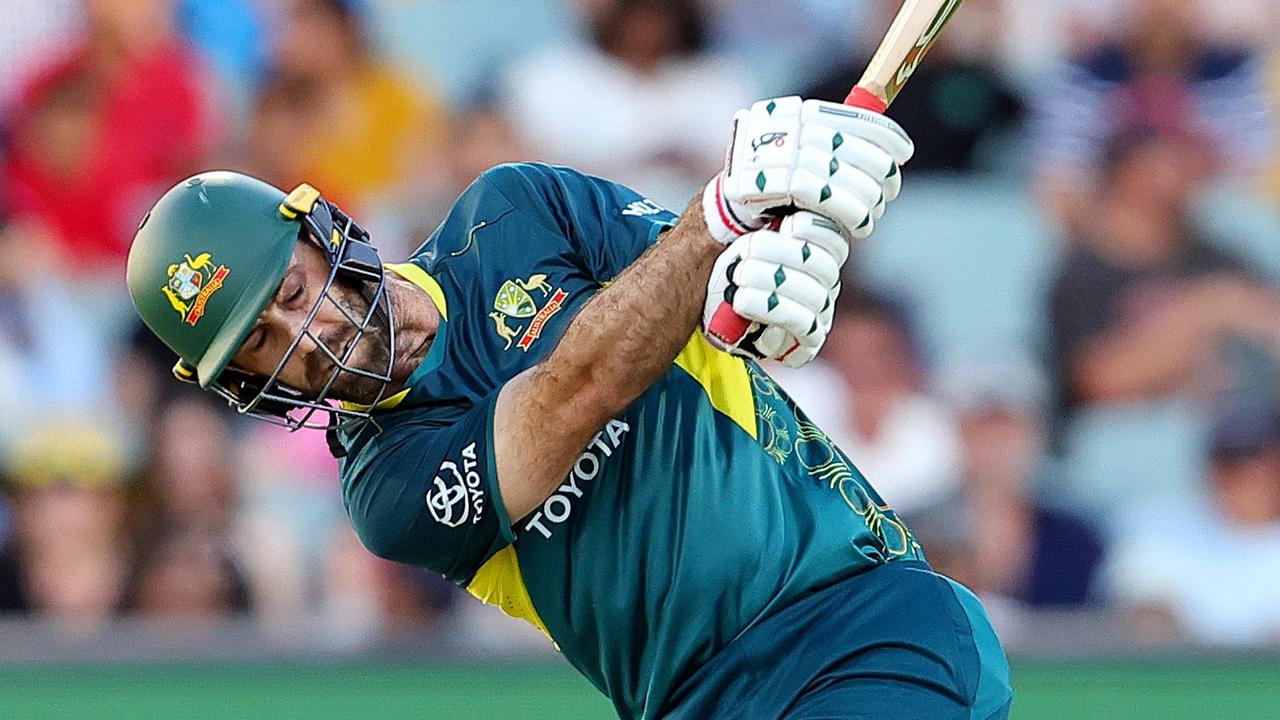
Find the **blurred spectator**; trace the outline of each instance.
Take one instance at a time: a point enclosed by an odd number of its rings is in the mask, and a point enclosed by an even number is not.
[[[1089,602],[1093,581],[1104,554],[1099,533],[1085,519],[1041,503],[1034,492],[1051,477],[1047,458],[1042,386],[1030,364],[1012,362],[963,368],[945,382],[949,402],[959,414],[964,484],[958,496],[931,512],[908,518],[938,571],[960,580],[980,594],[1011,599],[1030,607],[1070,606]]]
[[[234,464],[226,459],[234,455],[228,416],[208,398],[186,393],[160,407],[150,427],[151,456],[130,498],[128,519],[138,563],[133,570],[129,601],[130,609],[151,614],[174,614],[217,613],[246,608],[246,591],[235,550],[236,508]]]
[[[1183,137],[1143,129],[1124,134],[1113,142],[1105,160],[1104,183],[1092,201],[1091,225],[1078,236],[1055,283],[1050,301],[1051,347],[1063,411],[1101,404],[1157,399],[1185,393],[1216,378],[1206,370],[1213,367],[1224,337],[1240,337],[1269,349],[1280,348],[1280,294],[1256,280],[1232,258],[1206,244],[1186,223],[1187,203],[1200,177],[1200,148]]]
[[[210,137],[210,120],[206,115],[197,65],[174,35],[172,0],[87,0],[88,31],[75,48],[39,70],[23,92],[9,120],[11,143],[7,160],[0,167],[0,183],[8,184],[16,212],[29,222],[43,227],[51,236],[67,269],[76,268],[79,285],[122,286],[121,264],[142,213],[175,179],[196,168]]]
[[[527,152],[517,130],[508,120],[498,107],[491,105],[483,105],[472,108],[456,118],[451,127],[448,147],[444,157],[450,197],[448,201],[450,205],[465,188],[487,169],[503,163],[517,161],[527,157]]]
[[[255,98],[251,114],[245,152],[249,173],[283,188],[291,188],[307,176],[308,155],[301,150],[299,138],[313,138],[318,131],[317,124],[309,115],[315,92],[314,86],[297,78],[271,71],[264,80]],[[317,143],[313,139],[308,144],[314,147]],[[315,155],[316,151],[312,149],[309,154]],[[331,193],[326,187],[326,195]]]
[[[1039,0],[1002,0],[1010,21],[998,37],[989,40],[1000,43],[1005,69],[1014,76],[1019,85],[1025,88],[1033,88],[1064,59],[1077,56],[1096,46],[1106,35],[1106,31],[1116,23],[1118,10],[1123,4],[1110,0],[1060,0],[1050,3]]]
[[[241,576],[226,550],[223,540],[209,531],[193,527],[172,529],[150,540],[142,549],[132,578],[127,607],[131,612],[147,617],[215,618],[242,613],[249,608],[249,598]]]
[[[335,647],[357,646],[375,640],[394,646],[398,637],[408,630],[421,630],[423,625],[431,625],[442,621],[462,591],[438,575],[427,570],[387,562],[372,555],[363,547],[349,525],[343,524],[327,549],[328,561],[324,579],[325,589],[322,617]]]
[[[421,629],[422,625],[437,624],[443,620],[446,612],[453,608],[456,599],[462,595],[462,591],[438,574],[425,569],[384,562],[380,564],[380,599],[385,620],[384,634],[392,638],[406,630]]]
[[[886,27],[873,18],[868,18],[868,7],[882,0],[699,0],[707,11],[711,39],[718,50],[735,55],[748,64],[765,85],[764,93],[774,95],[789,92],[800,83],[813,81],[813,66],[828,67],[832,60],[832,48],[848,47],[855,40],[866,40]],[[845,92],[861,73],[860,67],[852,79],[846,79]],[[767,31],[762,32],[762,22],[767,24]]]
[[[248,159],[252,172],[286,189],[306,180],[335,202],[355,206],[400,189],[422,175],[444,133],[445,113],[436,98],[406,75],[388,66],[373,53],[365,28],[363,3],[352,0],[293,0],[284,15],[273,57],[274,65],[262,89],[253,116]]]
[[[7,481],[4,474],[0,472],[0,616],[24,610],[26,605],[21,586],[21,581],[18,576],[16,544],[13,527],[13,515],[8,491],[12,483]]]
[[[122,526],[124,504],[121,490],[125,469],[124,450],[110,435],[90,424],[49,426],[26,436],[10,455],[6,473],[14,487],[15,538],[0,561],[0,595],[0,611],[23,612],[71,620],[90,621],[106,620],[117,610],[124,592],[129,563]]]
[[[1272,116],[1280,118],[1280,49],[1273,49],[1266,84],[1270,92],[1270,105]],[[1265,189],[1274,202],[1280,203],[1280,127],[1277,127],[1276,138],[1271,158],[1271,168],[1265,180]],[[1275,13],[1280,17],[1280,8]]]
[[[910,163],[911,174],[936,171],[967,172],[988,168],[1011,153],[1010,148],[997,144],[1020,126],[1023,113],[1022,101],[996,70],[996,48],[988,39],[999,35],[1006,21],[998,5],[988,0],[968,1],[912,77],[908,88],[896,99],[888,114],[904,126],[916,144],[916,152]],[[875,46],[828,71],[829,58],[810,75],[823,78],[803,92],[804,97],[842,102],[868,62]],[[877,2],[877,15],[883,19],[875,27],[886,27],[902,4],[895,2]]]
[[[94,328],[73,293],[73,280],[50,270],[56,265],[51,259],[50,239],[28,223],[8,220],[4,208],[0,207],[0,298],[0,408],[6,420],[0,424],[0,459],[8,443],[15,442],[24,432],[50,418],[82,414],[84,408],[109,406],[106,388],[111,364],[100,332]]]
[[[1179,631],[1198,642],[1216,645],[1263,646],[1280,644],[1280,414],[1274,406],[1235,409],[1220,419],[1214,433],[1209,491],[1212,498],[1211,506],[1191,505],[1173,497],[1167,506],[1153,507],[1128,522],[1129,532],[1118,542],[1108,572],[1110,597],[1133,614],[1135,631],[1148,640],[1164,640]]]
[[[1019,84],[1031,88],[1065,58],[1082,57],[1114,38],[1117,26],[1132,26],[1135,22],[1135,0],[1057,0],[1051,3],[1040,0],[1001,0],[1010,19],[998,37],[989,40],[1002,45],[1007,70],[1019,76]],[[1275,0],[1184,0],[1182,11],[1198,12],[1196,33],[1211,42],[1263,48],[1273,41],[1272,29],[1280,18]]]
[[[453,106],[466,107],[483,100],[495,91],[494,80],[512,61],[525,55],[533,49],[583,35],[585,31],[579,6],[599,0],[417,0],[389,2],[376,0],[365,4],[369,7],[370,26],[379,42],[379,48],[402,63],[413,73],[431,75],[446,101]]]
[[[1087,190],[1108,140],[1121,128],[1142,124],[1164,132],[1201,136],[1214,151],[1213,161],[1235,177],[1255,176],[1272,153],[1276,121],[1268,108],[1262,65],[1249,49],[1213,38],[1205,32],[1204,7],[1192,0],[1135,0],[1107,39],[1075,57],[1047,82],[1038,100],[1033,142],[1038,155],[1039,171],[1050,210],[1069,232],[1078,232],[1091,215]]]
[[[234,514],[235,487],[234,464],[226,459],[233,455],[229,416],[208,397],[183,393],[161,407],[152,422],[150,437],[151,455],[142,472],[133,506],[135,532],[142,536],[163,534],[171,525],[190,526],[225,532],[231,525]]]
[[[944,404],[924,392],[925,373],[903,314],[893,305],[868,295],[860,296],[846,289],[839,303],[835,322],[823,352],[824,363],[797,373],[777,372],[780,382],[801,408],[850,457],[888,503],[910,522],[913,514],[945,502],[958,489],[961,451],[956,418]]]
[[[419,188],[411,203],[402,197],[387,197],[365,208],[362,214],[362,226],[370,231],[384,259],[401,259],[415,250],[445,217],[461,193],[486,170],[502,163],[528,160],[529,154],[517,133],[497,106],[482,104],[458,113],[449,121],[446,140],[438,149],[433,164],[439,170]]]
[[[0,114],[6,113],[29,75],[44,58],[65,49],[69,39],[79,36],[83,19],[80,0],[6,0],[0,7]]]
[[[257,614],[276,618],[311,610],[325,601],[325,575],[336,543],[347,521],[340,498],[337,465],[322,433],[290,433],[281,428],[264,424],[246,427],[237,444],[239,478],[238,491],[239,503],[236,533]]]
[[[12,520],[10,508],[7,497],[0,493],[0,552],[9,545],[11,536]]]
[[[594,45],[551,47],[517,62],[507,76],[501,93],[510,122],[539,159],[568,165],[627,184],[669,206],[682,209],[722,164],[732,113],[758,99],[758,83],[748,70],[733,60],[706,52],[705,22],[694,0],[606,0],[590,15]]]
[[[172,370],[176,357],[170,349],[162,343],[139,321],[135,321],[122,346],[112,379],[112,389],[119,412],[125,423],[131,444],[142,455],[147,451],[154,418],[160,415],[161,407],[179,397],[198,396],[198,389],[187,385],[174,386]]]
[[[269,44],[266,3],[256,0],[177,0],[177,24],[181,33],[209,64],[217,81],[216,94],[223,121],[238,131],[246,118],[252,95],[268,65]]]

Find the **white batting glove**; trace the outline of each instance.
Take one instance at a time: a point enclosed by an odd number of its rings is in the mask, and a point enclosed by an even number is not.
[[[899,166],[910,159],[915,147],[900,125],[879,113],[830,102],[807,100],[794,96],[758,102],[751,108],[734,114],[733,137],[724,170],[708,184],[703,195],[703,211],[712,235],[726,245],[748,232],[765,226],[769,215],[799,208],[815,212],[833,220],[849,241],[865,238],[883,213],[885,204],[898,196],[902,184]]]
[[[710,281],[703,316],[704,334],[711,344],[730,353],[755,359],[775,359],[791,367],[801,367],[812,359],[821,348],[831,328],[835,302],[839,293],[841,269],[849,254],[849,247],[834,223],[819,215],[801,211],[776,222],[776,228],[753,231],[737,239],[717,258]],[[746,331],[736,342],[728,343],[708,330],[720,302],[728,302],[739,316],[752,322]]]

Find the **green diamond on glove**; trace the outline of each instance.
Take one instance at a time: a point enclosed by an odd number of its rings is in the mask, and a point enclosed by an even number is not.
[[[777,106],[776,102],[771,100],[766,106],[766,111],[770,116],[775,111]]]
[[[777,270],[774,275],[775,286],[780,286],[784,283],[786,279],[786,275],[783,268],[780,266]]]
[[[761,170],[756,179],[756,185],[761,192],[765,189],[767,183],[766,174]]]
[[[839,169],[839,161],[833,157],[829,165],[829,175],[834,176]]]
[[[830,185],[825,185],[822,189],[820,195],[820,202],[824,202],[829,199],[832,195],[832,193]]]
[[[832,141],[832,150],[838,149],[839,147],[843,145],[844,141],[843,137],[841,133],[838,132],[834,134]]]
[[[811,254],[810,246],[808,242],[805,242],[802,247],[802,261],[806,261],[810,258]]]
[[[775,309],[779,303],[778,297],[776,293],[771,293],[768,299],[767,304],[768,310],[771,311]]]

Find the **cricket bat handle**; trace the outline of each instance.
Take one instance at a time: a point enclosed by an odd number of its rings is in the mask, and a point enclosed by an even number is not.
[[[858,83],[851,89],[844,104],[881,113],[885,112],[958,9],[963,0],[905,0]],[[752,323],[736,314],[729,302],[721,302],[706,329],[712,335],[729,344],[736,344],[744,338]]]

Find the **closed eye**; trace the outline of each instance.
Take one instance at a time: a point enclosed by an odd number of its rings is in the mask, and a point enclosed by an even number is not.
[[[282,308],[293,309],[302,297],[306,286],[304,273],[295,266],[290,268],[277,291],[275,303]]]

